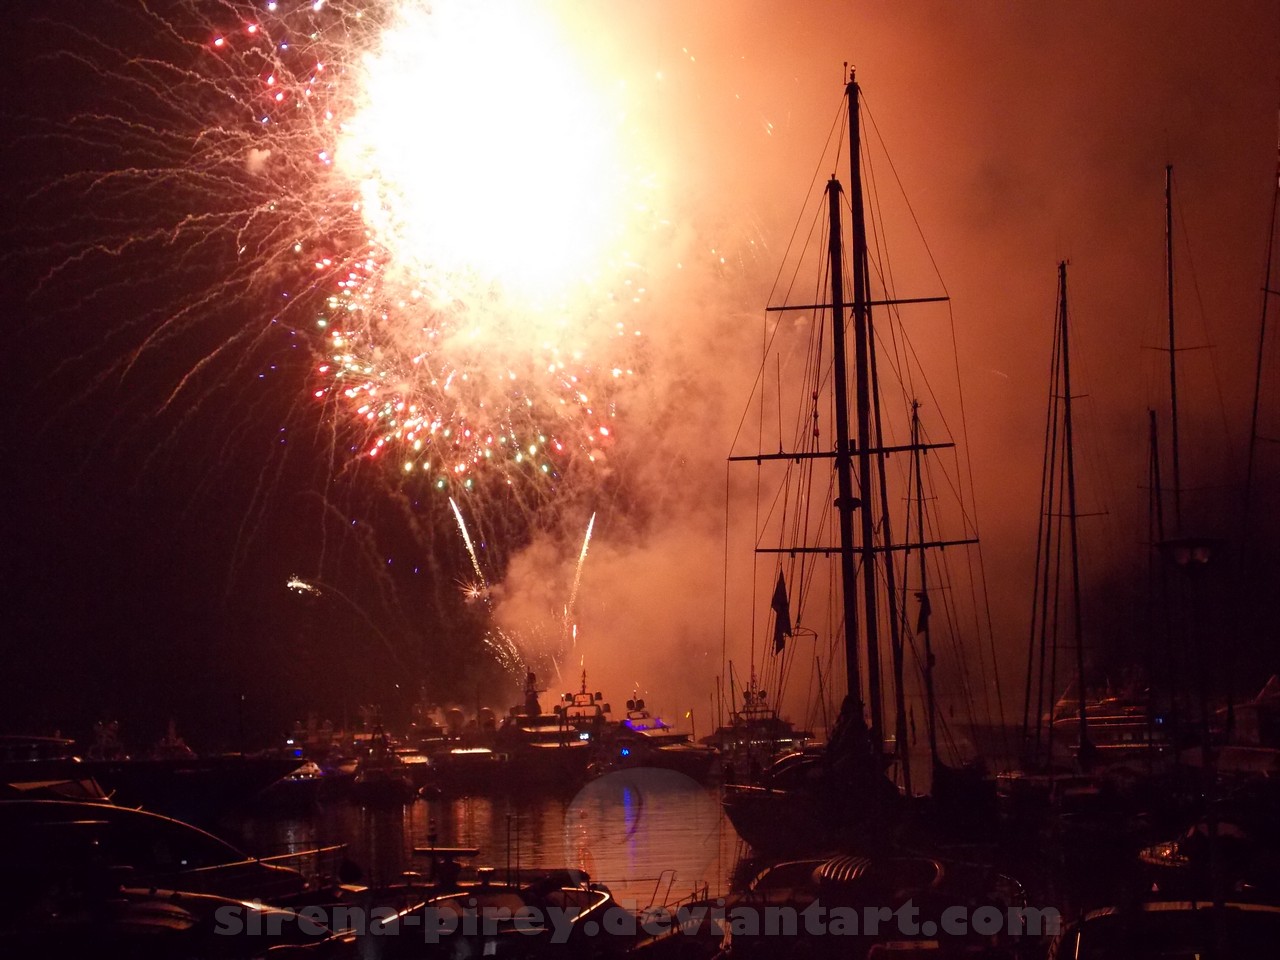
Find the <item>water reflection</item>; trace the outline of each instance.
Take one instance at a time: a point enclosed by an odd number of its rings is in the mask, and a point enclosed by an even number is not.
[[[670,870],[681,890],[692,881],[706,882],[714,891],[723,872],[720,860],[725,834],[737,839],[726,823],[715,795],[682,774],[667,770],[637,769],[612,773],[588,784],[568,806],[563,823],[564,860],[594,876],[607,879],[615,892],[648,883],[647,898],[665,902],[667,898],[653,887]]]
[[[371,807],[333,798],[307,811],[286,815],[242,815],[223,824],[223,830],[258,855],[299,851],[330,844],[346,843],[348,857],[360,868],[365,882],[376,885],[398,881],[406,870],[426,870],[426,864],[412,853],[415,846],[439,845],[479,848],[473,866],[490,865],[504,873],[523,869],[576,867],[609,884],[616,897],[645,905],[686,896],[705,885],[711,897],[727,892],[732,869],[743,847],[721,810],[716,792],[674,771],[632,768],[594,780],[574,796],[524,794],[421,799],[405,806]]]

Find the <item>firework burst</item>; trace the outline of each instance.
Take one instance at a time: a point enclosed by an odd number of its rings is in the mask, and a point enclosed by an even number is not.
[[[214,54],[241,65],[259,82],[264,142],[249,153],[255,166],[270,166],[278,149],[311,160],[310,198],[327,230],[293,244],[300,258],[321,245],[336,252],[312,258],[315,289],[328,290],[316,321],[328,358],[317,367],[325,381],[314,394],[351,414],[363,433],[362,453],[390,459],[407,474],[424,474],[441,489],[496,474],[509,484],[519,472],[554,478],[576,453],[593,462],[610,440],[614,383],[631,374],[632,331],[617,303],[635,301],[637,266],[628,260],[623,242],[630,217],[615,197],[633,195],[634,176],[612,153],[617,118],[570,67],[563,38],[527,4],[439,4],[402,0],[372,24],[363,10],[334,4],[270,5],[266,17],[246,18],[238,33],[213,37]],[[299,32],[311,43],[300,53],[287,37]],[[273,148],[275,130],[284,128],[284,145]]]
[[[198,262],[219,280],[173,296],[136,322],[145,332],[128,363],[197,326],[212,304],[234,298],[262,319],[206,350],[167,398],[194,388],[211,358],[271,327],[294,330],[317,355],[311,401],[332,414],[343,447],[356,457],[388,461],[387,470],[451,492],[505,485],[555,490],[572,464],[600,464],[612,439],[618,394],[635,371],[639,336],[631,315],[645,296],[643,266],[628,244],[649,227],[648,180],[627,140],[626,86],[593,72],[569,43],[569,27],[549,4],[408,0],[384,4],[318,0],[253,4],[224,1],[123,11],[128,36],[103,37],[73,26],[68,61],[126,92],[118,101],[79,112],[47,134],[79,148],[96,144],[111,160],[68,172],[46,189],[65,196],[84,242],[43,278],[43,287],[58,287],[90,261],[118,267],[115,287],[137,285],[138,259],[163,246],[178,251],[182,267]],[[113,284],[98,268],[92,299]]]
[[[298,483],[322,504],[311,569],[334,582],[342,565],[356,562],[369,606],[400,640],[458,601],[445,586],[457,575],[444,531],[465,514],[470,606],[492,612],[511,557],[545,532],[554,540],[600,504],[618,503],[614,444],[627,436],[627,408],[654,410],[633,400],[653,379],[637,315],[650,306],[648,254],[679,264],[661,215],[658,137],[641,130],[653,72],[608,55],[601,12],[581,3],[427,0],[244,3],[239,0],[102,1],[103,18],[47,22],[49,100],[23,117],[22,138],[33,149],[30,239],[35,312],[52,319],[108,318],[57,371],[59,382],[96,401],[95,388],[135,387],[109,415],[144,432],[143,456],[161,458],[178,436],[223,429],[196,453],[219,459],[190,493],[213,492],[231,459],[260,468],[234,562],[244,562],[287,467],[313,471]],[[525,644],[514,631],[483,639],[503,665],[518,670]],[[260,447],[232,446],[265,422],[273,432],[269,463]],[[399,612],[413,604],[435,606],[427,616]]]

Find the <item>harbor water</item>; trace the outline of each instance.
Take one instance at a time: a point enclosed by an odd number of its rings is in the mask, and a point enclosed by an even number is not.
[[[306,808],[282,812],[254,811],[223,819],[218,828],[257,856],[293,853],[335,844],[346,844],[345,857],[360,869],[360,882],[376,886],[396,882],[408,871],[428,872],[428,858],[415,854],[413,848],[431,846],[477,848],[478,854],[464,868],[494,867],[498,875],[542,869],[575,868],[608,885],[618,900],[641,906],[671,903],[694,894],[716,896],[727,893],[732,872],[745,849],[720,808],[717,791],[670,770],[636,769],[607,774],[571,794],[515,793],[418,799],[405,805],[363,806],[347,798],[328,798]]]

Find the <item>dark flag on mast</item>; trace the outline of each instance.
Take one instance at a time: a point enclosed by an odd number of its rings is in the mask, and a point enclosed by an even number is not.
[[[780,571],[776,588],[771,602],[771,606],[775,613],[774,638],[775,652],[781,652],[784,645],[784,637],[793,634],[785,583],[783,575]]]
[[[917,624],[917,632],[922,633],[928,629],[929,621],[931,614],[931,604],[927,592],[922,590],[915,593],[916,598],[920,601],[920,605]]]

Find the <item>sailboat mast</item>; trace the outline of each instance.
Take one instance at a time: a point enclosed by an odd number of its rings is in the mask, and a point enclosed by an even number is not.
[[[1176,361],[1176,346],[1174,308],[1174,270],[1172,204],[1172,165],[1166,165],[1165,190],[1166,264],[1167,309],[1168,313],[1169,367],[1171,417],[1171,445],[1175,527],[1181,531],[1181,496]]]
[[[1072,583],[1073,627],[1076,656],[1077,688],[1078,695],[1079,745],[1078,759],[1082,767],[1087,768],[1090,764],[1085,687],[1085,662],[1083,644],[1077,528],[1077,511],[1073,446],[1072,397],[1070,375],[1068,324],[1067,269],[1066,260],[1059,263],[1059,310],[1061,346],[1063,422],[1068,509],[1067,517],[1070,542],[1070,556]]]
[[[930,606],[927,581],[927,566],[924,547],[919,548],[919,591],[920,611],[919,622],[924,651],[923,676],[926,700],[926,728],[932,768],[936,770],[939,764],[939,758],[936,733],[936,710],[933,677],[935,659],[932,648],[930,629]],[[920,439],[919,401],[913,399],[912,411],[911,437],[915,483],[917,539],[919,544],[924,545],[924,499]]]
[[[844,311],[842,235],[840,216],[840,183],[832,176],[827,185],[829,221],[829,262],[832,303],[833,373],[836,439],[835,462],[838,494],[837,507],[840,542],[841,591],[844,617],[847,694],[853,716],[861,720],[862,711],[861,674],[857,643],[859,619],[856,596],[857,580],[853,549],[853,513],[858,503],[853,494]]]
[[[1153,690],[1157,663],[1165,663],[1165,684],[1169,697],[1172,730],[1175,738],[1180,730],[1179,704],[1180,698],[1178,691],[1180,681],[1169,639],[1172,633],[1167,575],[1168,564],[1157,560],[1154,549],[1165,540],[1165,528],[1158,428],[1156,411],[1148,409],[1149,432],[1149,499],[1148,538],[1153,549],[1148,572],[1148,676]],[[1154,735],[1155,709],[1154,698],[1149,695],[1148,724],[1149,757],[1154,754],[1155,742]],[[1166,649],[1163,659],[1157,652],[1159,648],[1158,639],[1162,639]],[[1157,628],[1155,610],[1161,610],[1161,623]]]
[[[872,327],[869,299],[869,271],[860,161],[859,88],[851,75],[846,90],[849,114],[850,162],[850,195],[853,237],[852,256],[854,293],[855,385],[858,487],[862,496],[859,551],[862,575],[864,635],[867,664],[867,683],[870,711],[870,737],[876,756],[883,750],[883,708],[881,703],[877,590],[877,563],[874,542],[874,518],[872,512],[872,497],[870,361],[869,356]]]
[[[1261,314],[1256,362],[1254,392],[1252,405],[1250,434],[1247,459],[1243,513],[1244,519],[1243,529],[1246,537],[1250,531],[1254,471],[1258,434],[1258,426],[1264,364],[1264,352],[1266,347],[1269,298],[1273,291],[1271,287],[1277,217],[1277,207],[1280,202],[1280,142],[1278,142],[1276,185],[1273,196],[1266,251]]]

